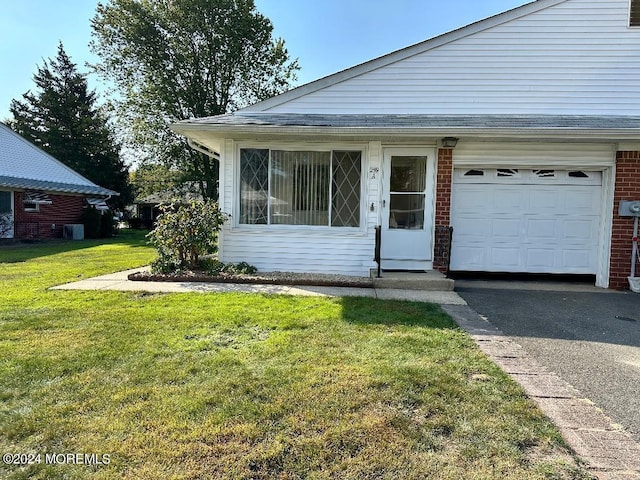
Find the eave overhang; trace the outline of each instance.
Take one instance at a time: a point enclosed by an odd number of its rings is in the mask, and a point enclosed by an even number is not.
[[[170,125],[174,131],[205,145],[224,138],[242,139],[291,138],[326,140],[337,139],[364,140],[368,139],[385,140],[433,138],[452,136],[471,139],[519,140],[554,140],[592,142],[640,142],[640,117],[605,116],[483,115],[453,116],[421,115],[323,115],[281,114],[277,115],[228,115],[183,121]]]

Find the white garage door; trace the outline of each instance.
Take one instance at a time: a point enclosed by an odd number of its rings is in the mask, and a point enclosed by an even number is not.
[[[602,178],[601,172],[504,168],[497,169],[466,168],[455,170],[452,191],[451,222],[454,229],[450,270],[467,271],[551,273],[596,274],[597,260]]]

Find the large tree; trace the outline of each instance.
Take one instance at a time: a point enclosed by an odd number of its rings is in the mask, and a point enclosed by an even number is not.
[[[203,197],[217,199],[218,164],[215,160],[188,147],[185,140],[169,130],[168,123],[191,118],[222,114],[285,91],[295,79],[298,63],[290,59],[283,40],[272,38],[273,26],[269,19],[257,12],[253,0],[112,0],[105,4],[100,4],[92,21],[93,33],[92,49],[102,59],[95,69],[114,85],[118,94],[114,99],[119,118],[129,127],[129,139],[135,147],[145,150],[153,161],[160,161],[183,173],[186,181],[196,182]]]
[[[29,91],[22,95],[22,100],[11,100],[10,111],[13,117],[8,123],[12,129],[51,155],[98,185],[120,193],[120,197],[114,197],[108,202],[115,208],[122,208],[131,201],[131,189],[128,182],[128,170],[120,156],[120,147],[116,141],[107,117],[97,105],[97,98],[95,92],[89,90],[86,75],[79,72],[60,42],[56,58],[47,60],[37,70],[33,78],[36,88],[35,92]]]

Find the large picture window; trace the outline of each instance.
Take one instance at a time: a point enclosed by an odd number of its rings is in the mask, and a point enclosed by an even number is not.
[[[290,151],[247,148],[240,151],[240,224],[302,225],[342,227],[360,227],[361,151]]]

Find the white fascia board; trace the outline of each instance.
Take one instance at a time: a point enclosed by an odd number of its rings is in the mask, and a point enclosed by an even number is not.
[[[238,110],[237,112],[248,113],[260,113],[306,95],[380,68],[425,52],[430,50],[513,20],[568,1],[569,0],[538,0],[473,23],[413,45],[404,48],[311,82],[295,88],[284,93]]]

